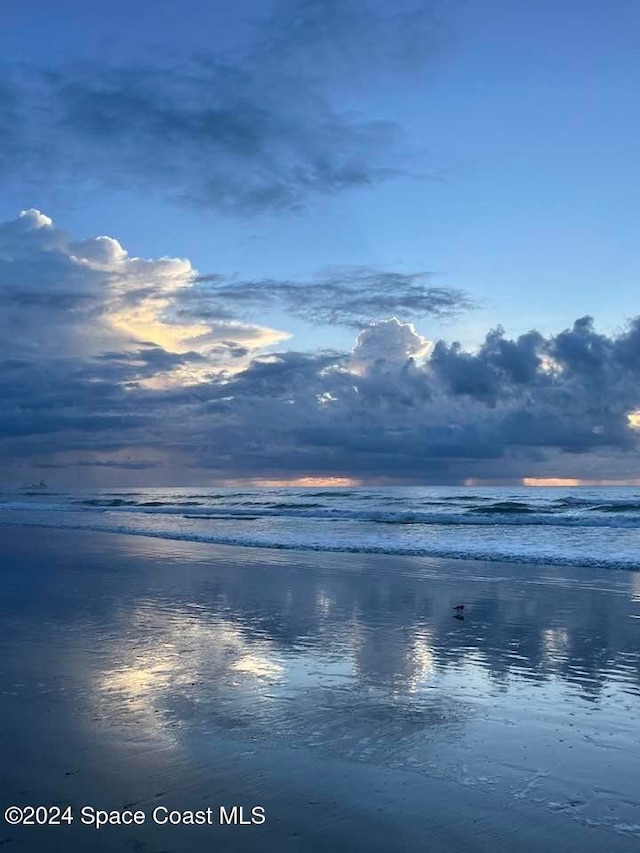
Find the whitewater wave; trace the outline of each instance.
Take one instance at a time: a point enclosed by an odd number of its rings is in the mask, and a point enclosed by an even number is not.
[[[143,489],[48,493],[28,496],[21,492],[0,494],[0,523],[62,527],[255,547],[347,551],[569,565],[640,568],[640,494],[637,490],[606,488],[589,490],[418,488],[363,489],[209,489],[197,487],[189,489]]]
[[[449,548],[425,544],[413,546],[393,544],[367,543],[351,544],[347,542],[315,541],[291,538],[286,541],[241,534],[231,535],[186,531],[141,529],[123,525],[91,523],[59,524],[22,520],[16,525],[22,527],[51,528],[137,536],[157,539],[265,549],[345,553],[377,554],[479,561],[495,563],[509,563],[625,570],[640,571],[640,560],[634,558],[574,556],[543,551],[533,552],[513,551],[502,549],[467,546]],[[0,526],[15,526],[11,521],[0,520]]]

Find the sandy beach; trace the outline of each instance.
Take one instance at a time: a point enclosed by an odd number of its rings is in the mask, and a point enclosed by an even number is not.
[[[211,850],[514,851],[632,851],[640,844],[640,798],[636,780],[640,751],[640,574],[625,571],[453,561],[422,557],[263,550],[90,532],[2,527],[2,597],[0,627],[0,793],[3,806],[72,806],[72,826],[1,826],[0,843],[15,851],[200,851]],[[93,827],[80,821],[81,808],[143,811],[143,825]],[[151,816],[156,808],[174,811],[214,810],[214,823],[200,826],[157,824]],[[265,823],[220,827],[218,806],[264,809]],[[455,618],[453,606],[464,602],[464,618]]]

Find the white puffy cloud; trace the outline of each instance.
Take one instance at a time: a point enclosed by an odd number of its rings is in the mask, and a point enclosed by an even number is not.
[[[210,370],[225,350],[248,354],[285,339],[288,335],[268,328],[236,322],[225,324],[214,319],[181,321],[171,314],[174,301],[180,293],[194,286],[198,273],[187,259],[166,257],[151,259],[132,257],[116,238],[104,235],[75,241],[42,212],[33,209],[22,212],[18,218],[0,225],[0,324],[5,350],[13,355],[35,353],[42,357],[91,357],[106,351],[134,352],[140,345],[152,345],[173,353],[195,352],[211,357]],[[194,378],[198,372],[192,367],[189,377]]]
[[[410,359],[417,359],[427,354],[433,344],[418,333],[412,323],[402,323],[397,318],[393,317],[370,325],[358,335],[352,353],[352,365],[357,368],[365,369],[375,365],[403,365]]]

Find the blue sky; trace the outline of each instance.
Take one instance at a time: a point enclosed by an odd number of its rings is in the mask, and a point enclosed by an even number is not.
[[[640,180],[636,166],[640,127],[635,103],[639,72],[635,37],[640,20],[638,4],[581,2],[481,2],[442,5],[442,28],[424,50],[433,53],[419,73],[364,91],[345,91],[345,104],[403,124],[416,172],[376,189],[318,201],[304,214],[229,219],[208,211],[179,210],[155,200],[57,187],[2,195],[3,219],[25,207],[38,206],[74,233],[116,235],[134,253],[149,256],[166,254],[188,256],[199,269],[248,275],[307,276],[327,264],[360,263],[433,270],[448,284],[466,289],[487,303],[481,316],[467,317],[443,331],[473,345],[487,326],[498,321],[514,334],[531,325],[550,331],[572,321],[576,312],[593,313],[603,328],[612,328],[636,312],[633,298],[639,263],[634,215]],[[128,63],[160,52],[168,58],[222,49],[247,37],[248,22],[264,14],[263,3],[111,3],[107,11],[91,4],[8,1],[4,5],[0,48],[4,60],[47,66],[82,58]]]
[[[533,329],[554,337],[583,315],[593,315],[598,332],[615,338],[638,312],[637,283],[640,262],[635,207],[639,192],[640,117],[636,97],[640,74],[636,40],[640,8],[627,0],[592,2],[404,2],[393,9],[381,3],[285,2],[113,2],[107,7],[62,0],[56,4],[5,0],[0,38],[1,69],[10,94],[1,222],[11,222],[22,209],[38,208],[76,241],[109,234],[133,256],[185,258],[202,274],[234,277],[236,282],[265,280],[306,282],[315,289],[328,268],[365,267],[408,275],[428,271],[430,285],[462,291],[477,304],[443,317],[431,312],[397,317],[429,340],[457,341],[475,353],[490,329],[502,324],[509,339]],[[286,349],[314,354],[326,347],[349,353],[358,331],[352,324],[313,319],[281,302],[260,298],[241,319],[287,333]],[[200,164],[211,165],[203,140],[182,135],[171,149],[171,125],[165,124],[156,162],[152,130],[170,115],[192,120],[180,98],[193,99],[195,111],[227,85],[235,90],[222,103],[225,137],[215,180],[230,201],[201,185]],[[293,186],[294,202],[249,204],[242,191],[248,148],[237,156],[232,146],[255,143],[247,117],[267,122],[268,143],[258,165],[261,192],[269,164]],[[284,338],[273,337],[251,355],[282,350]],[[112,99],[98,116],[93,99],[106,86]],[[21,117],[12,124],[13,101],[20,102]],[[142,127],[137,118],[145,108],[151,119]],[[224,66],[209,77],[207,62]],[[389,321],[389,315],[370,316],[368,322]],[[171,103],[162,93],[176,83]]]

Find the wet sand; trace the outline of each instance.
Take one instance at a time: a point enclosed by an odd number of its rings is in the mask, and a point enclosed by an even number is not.
[[[0,799],[3,805],[72,805],[73,826],[10,827],[0,819],[0,843],[15,851],[203,851],[207,850],[494,851],[632,851],[640,845],[640,796],[636,779],[640,758],[640,575],[631,572],[552,568],[376,555],[301,553],[226,547],[108,534],[4,527],[0,531]],[[143,826],[93,828],[79,823],[81,806],[140,810],[147,816]],[[170,827],[153,824],[151,814],[158,805],[174,810],[213,809],[214,825]],[[263,806],[267,819],[263,825],[219,826],[217,807]],[[454,619],[453,605],[465,603],[464,619]]]

